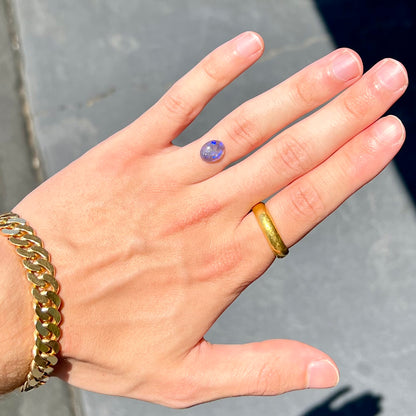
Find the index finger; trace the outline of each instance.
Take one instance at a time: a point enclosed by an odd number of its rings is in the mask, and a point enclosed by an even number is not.
[[[264,48],[263,40],[256,32],[245,32],[220,46],[208,55],[169,89],[158,102],[128,127],[130,131],[145,137],[152,137],[151,146],[153,150],[169,145],[198,115],[209,101],[219,92],[236,78],[250,66],[262,55]],[[149,146],[148,141],[137,145]],[[159,132],[156,136],[155,131]]]

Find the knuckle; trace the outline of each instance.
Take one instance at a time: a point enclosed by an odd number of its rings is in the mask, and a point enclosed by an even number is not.
[[[211,282],[221,280],[223,283],[226,276],[231,276],[242,262],[244,258],[243,253],[234,242],[233,244],[228,244],[220,245],[217,249],[212,249],[209,255],[210,257],[215,258],[215,262],[206,263],[206,254],[202,260],[204,263],[203,267],[198,268],[198,273],[196,279],[200,281],[209,281]]]
[[[290,135],[286,135],[279,140],[275,150],[273,165],[278,169],[280,174],[282,174],[282,165],[287,177],[294,178],[308,170],[311,165],[311,158],[305,142],[303,142],[295,136]]]
[[[303,76],[299,81],[295,83],[295,87],[292,92],[292,99],[295,105],[298,106],[300,105],[304,108],[312,108],[316,106],[320,102],[320,98],[322,94],[321,90],[316,87],[317,82],[316,76],[312,76]]]
[[[174,409],[186,409],[198,403],[198,400],[194,399],[188,394],[186,396],[190,396],[186,398],[182,391],[185,389],[181,389],[177,391],[176,395],[177,397],[172,396],[172,397],[165,399],[161,404],[169,408]]]
[[[253,385],[254,389],[253,394],[257,396],[263,396],[268,394],[272,389],[271,387],[276,375],[269,364],[263,364],[258,370],[256,379],[256,383]]]
[[[202,400],[202,388],[199,382],[191,375],[183,375],[179,376],[173,377],[172,382],[165,390],[162,404],[173,409],[185,409],[201,402]]]
[[[225,128],[226,133],[230,140],[234,141],[239,147],[243,146],[249,149],[253,149],[256,145],[258,140],[259,134],[259,128],[255,120],[254,120],[248,115],[246,110],[240,110],[228,120],[227,125]]]
[[[367,130],[362,137],[363,140],[355,142],[348,152],[344,152],[341,157],[337,158],[336,170],[333,171],[340,183],[346,184],[357,183],[363,175],[366,170],[380,151],[380,141]]]
[[[182,374],[176,366],[171,367],[173,368],[166,368],[164,372],[164,376],[161,380],[157,374],[151,374],[147,382],[147,384],[151,391],[156,392],[152,397],[152,401],[158,404],[174,409],[185,409],[200,402],[201,402],[201,390],[200,385],[196,379],[192,375],[192,373]],[[134,391],[132,395],[127,395],[140,400],[149,399],[149,397],[143,396],[142,387],[142,383],[140,383]]]
[[[325,211],[325,205],[322,197],[320,193],[311,182],[297,185],[291,192],[290,199],[292,207],[292,212],[296,219],[312,221],[316,222],[320,219]]]
[[[217,257],[218,259],[215,269],[215,276],[223,276],[229,274],[236,269],[237,266],[242,263],[243,258],[242,251],[238,248],[237,244],[232,243],[221,248],[220,252]]]
[[[194,107],[191,100],[189,98],[186,93],[173,90],[167,93],[163,98],[162,103],[165,108],[167,113],[172,117],[190,123],[195,117],[198,111]]]
[[[359,177],[361,169],[366,163],[367,159],[366,154],[366,150],[364,147],[360,147],[358,155],[354,152],[345,152],[342,158],[337,159],[336,171],[334,172],[339,178],[340,183],[347,183],[355,180]]]
[[[220,64],[219,66],[218,59],[213,55],[208,55],[201,63],[201,68],[206,77],[216,83],[221,83],[226,79],[225,75],[224,70]]]
[[[173,409],[181,410],[189,408],[198,403],[197,400],[193,401],[189,398],[190,399],[181,396],[185,396],[181,393],[184,391],[181,389],[175,393],[177,397],[175,397],[173,393],[171,397],[164,397],[162,401],[161,399],[158,403],[166,407]]]
[[[224,207],[224,203],[213,196],[201,196],[198,198],[193,197],[186,193],[182,199],[187,201],[187,205],[182,202],[178,202],[175,208],[183,214],[165,228],[165,235],[171,235],[193,227],[208,227],[211,222]]]
[[[369,111],[376,103],[375,96],[368,87],[367,89],[363,94],[349,93],[344,97],[343,102],[343,109],[349,118],[356,119],[361,119],[364,117],[366,117]]]

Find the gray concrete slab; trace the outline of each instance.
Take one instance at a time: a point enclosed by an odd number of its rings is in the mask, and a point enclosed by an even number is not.
[[[37,416],[41,415],[78,416],[82,416],[82,411],[80,407],[80,401],[78,397],[78,392],[74,389],[58,379],[53,378],[44,386],[27,393],[22,393],[18,391],[10,393],[4,396],[0,397],[0,416]]]
[[[20,83],[16,68],[16,62],[12,47],[19,47],[9,36],[8,16],[5,6],[5,2],[1,1],[0,6],[0,212],[8,211],[24,196],[32,190],[37,184],[37,179],[31,163],[31,155],[26,138],[26,134],[21,103],[19,96]]]
[[[416,291],[415,276],[416,229],[415,208],[394,167],[390,167],[371,184],[363,189],[338,211],[291,250],[291,255],[273,265],[267,273],[241,296],[215,325],[208,335],[211,342],[243,342],[269,338],[295,338],[319,347],[332,355],[341,368],[341,382],[338,390],[294,392],[280,397],[227,399],[181,411],[176,411],[137,401],[80,391],[81,403],[85,415],[166,415],[170,414],[209,415],[263,415],[310,416],[328,414],[381,415],[413,415],[416,402],[414,396],[413,369],[416,363],[416,336],[413,330],[416,313],[414,299]],[[267,89],[310,62],[333,49],[332,39],[312,1],[305,0],[243,1],[239,0],[219,1],[161,0],[149,2],[78,0],[65,4],[49,0],[15,3],[21,29],[26,82],[36,139],[47,175],[51,175],[88,149],[135,118],[147,108],[181,75],[218,44],[247,29],[258,30],[266,40],[266,53],[259,63],[218,96],[187,131],[177,141],[184,145],[202,133],[241,102]],[[336,404],[327,401],[338,391]]]

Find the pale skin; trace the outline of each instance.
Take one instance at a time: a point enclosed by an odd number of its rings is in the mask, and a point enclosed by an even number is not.
[[[336,386],[339,377],[336,365],[326,353],[297,341],[276,339],[244,345],[213,345],[203,337],[221,314],[249,284],[261,276],[275,259],[250,209],[258,202],[272,196],[267,205],[286,244],[290,247],[340,205],[349,196],[373,178],[389,163],[404,142],[405,132],[401,123],[394,115],[380,118],[405,91],[408,82],[404,66],[390,58],[382,61],[363,75],[360,57],[349,49],[337,49],[267,92],[244,103],[195,141],[181,149],[171,142],[189,125],[212,97],[261,57],[264,47],[261,37],[249,31],[217,48],[172,87],[152,108],[124,129],[110,137],[37,188],[13,209],[34,228],[51,254],[64,301],[60,361],[55,374],[75,386],[103,393],[125,396],[180,408],[224,397],[244,395],[275,395],[298,389]],[[0,238],[1,280],[0,391],[8,391],[22,384],[31,358],[33,324],[30,292],[19,259],[5,238]],[[210,165],[198,157],[201,146],[212,138],[223,141],[227,151],[221,160]],[[289,124],[341,93],[334,100],[273,138],[263,147],[259,147]],[[229,168],[225,167],[258,148],[253,155]]]

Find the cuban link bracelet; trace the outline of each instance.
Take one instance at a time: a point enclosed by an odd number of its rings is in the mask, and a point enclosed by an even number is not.
[[[28,391],[41,385],[45,384],[58,361],[57,355],[60,350],[59,338],[61,332],[59,326],[62,317],[59,311],[61,300],[58,294],[59,286],[55,276],[54,268],[50,262],[50,255],[43,245],[42,241],[24,219],[20,218],[17,214],[11,212],[0,215],[0,233],[7,237],[9,241],[16,249],[17,254],[21,257],[27,278],[32,285],[33,306],[35,313],[35,329],[34,336],[35,344],[32,351],[33,359],[30,366],[30,370],[25,382],[21,387],[21,391]]]

